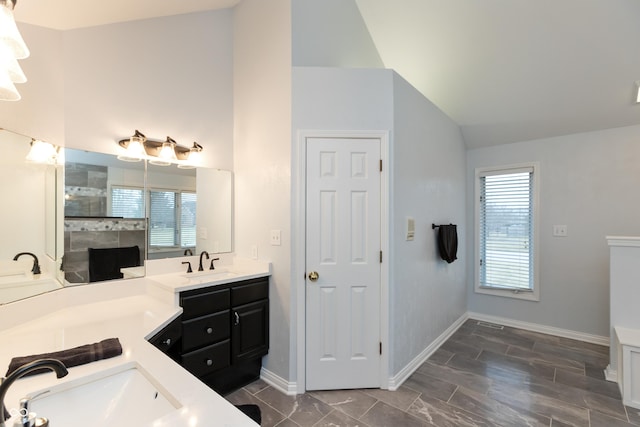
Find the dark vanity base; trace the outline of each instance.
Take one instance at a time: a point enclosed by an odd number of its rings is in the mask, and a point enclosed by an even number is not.
[[[183,309],[182,315],[176,319],[151,338],[150,342],[218,393],[226,394],[259,379],[263,356],[268,355],[269,343],[269,306],[268,293],[269,281],[268,276],[180,292],[180,304]]]
[[[228,368],[217,371],[201,378],[201,380],[211,388],[220,394],[224,395],[232,392],[259,379],[262,363],[262,357],[253,360],[238,362],[232,368]]]

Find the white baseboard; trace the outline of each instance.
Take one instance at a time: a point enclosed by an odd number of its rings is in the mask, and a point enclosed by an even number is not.
[[[262,366],[260,374],[260,378],[268,384],[278,390],[282,393],[286,395],[293,396],[298,393],[297,386],[296,382],[290,382],[263,367]]]
[[[388,389],[392,391],[396,390],[441,346],[449,337],[455,333],[460,326],[468,319],[468,315],[465,313],[450,326],[426,348],[399,372],[388,380]]]
[[[468,318],[502,325],[561,337],[573,339],[609,347],[609,337],[595,335],[564,329],[558,328],[532,323],[515,320],[507,318],[472,312],[467,312]]]
[[[617,382],[617,371],[611,368],[611,365],[609,364],[604,371],[605,379],[612,382]]]

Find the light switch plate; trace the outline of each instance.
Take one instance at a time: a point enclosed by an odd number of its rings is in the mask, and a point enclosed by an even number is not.
[[[251,258],[255,260],[259,259],[258,258],[258,245],[252,245],[251,248]]]
[[[407,227],[406,240],[409,241],[413,241],[415,236],[415,222],[414,218],[410,217],[407,217]]]

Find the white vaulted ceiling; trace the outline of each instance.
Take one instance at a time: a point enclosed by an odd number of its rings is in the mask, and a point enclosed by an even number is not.
[[[14,13],[17,21],[54,29],[65,30],[128,21],[226,8],[235,6],[241,0],[66,0],[62,1],[42,0],[19,0],[16,5]]]
[[[640,104],[635,103],[635,81],[640,80],[640,0],[343,0],[356,2],[386,68],[393,68],[460,125],[469,148],[640,124]],[[63,2],[44,0],[20,0],[14,10],[18,21],[61,30],[236,6],[240,0],[69,0]]]
[[[640,105],[635,104],[635,81],[640,79],[640,0],[355,0],[385,66],[394,69],[460,125],[469,148],[631,125],[640,124]]]

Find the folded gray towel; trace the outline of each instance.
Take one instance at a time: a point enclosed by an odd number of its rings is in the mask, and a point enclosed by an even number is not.
[[[122,348],[118,338],[110,338],[102,341],[56,352],[17,357],[12,358],[9,367],[5,376],[9,375],[15,370],[21,366],[34,360],[51,358],[60,360],[67,368],[89,363],[103,359],[111,358],[122,354]],[[33,372],[27,375],[33,375],[50,371],[45,369],[33,371]]]

